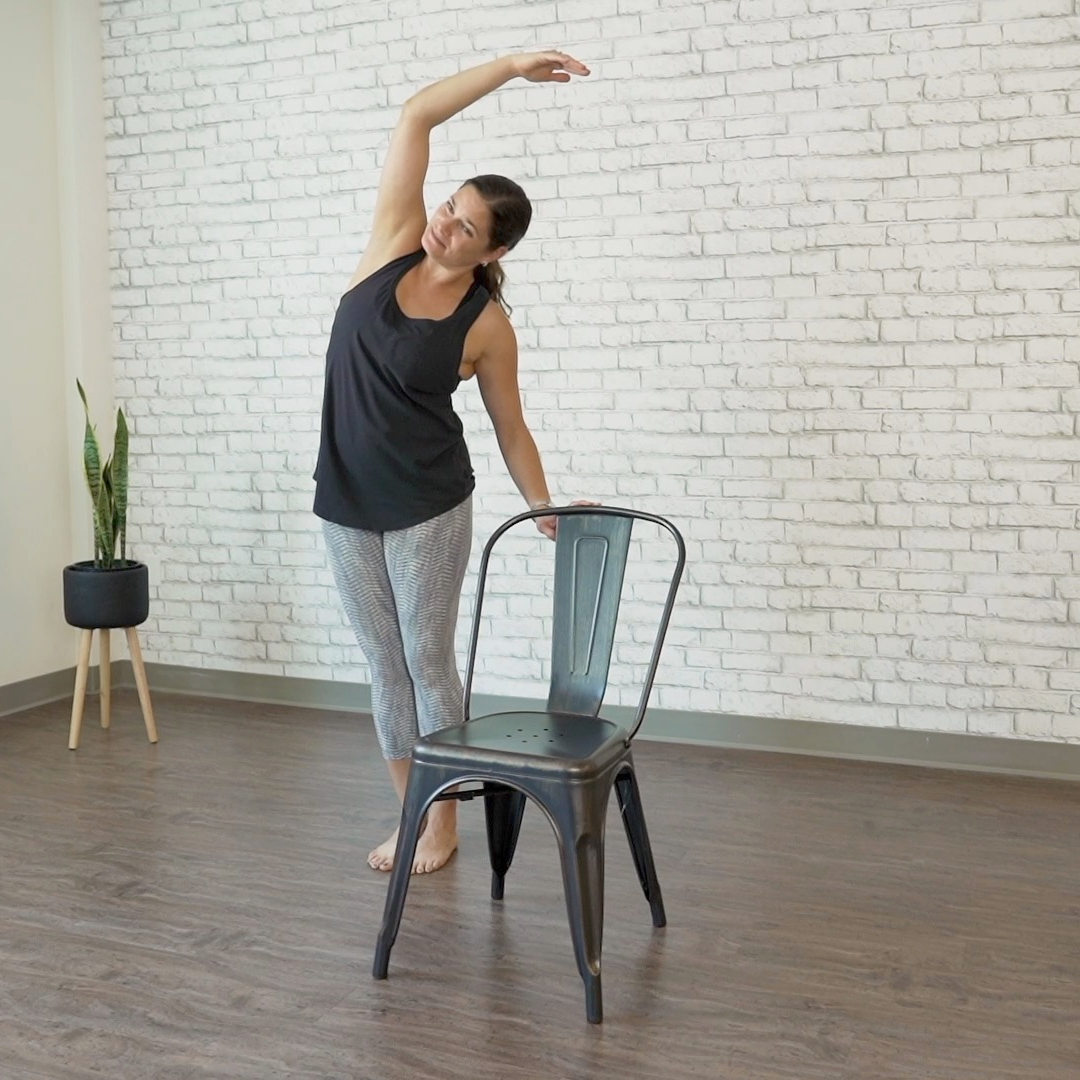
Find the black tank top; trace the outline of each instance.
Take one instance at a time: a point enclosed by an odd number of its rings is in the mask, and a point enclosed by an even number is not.
[[[466,334],[491,298],[485,288],[475,281],[453,314],[442,320],[409,318],[399,308],[395,290],[401,278],[425,257],[422,250],[395,259],[344,294],[338,305],[328,347],[314,511],[320,518],[346,526],[380,532],[411,527],[452,509],[472,493],[475,480],[461,422],[451,405],[451,395],[460,383],[459,371]]]

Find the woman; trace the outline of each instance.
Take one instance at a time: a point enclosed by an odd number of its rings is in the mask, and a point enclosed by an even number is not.
[[[422,196],[432,129],[516,76],[535,82],[565,82],[589,69],[563,52],[546,52],[502,58],[429,85],[406,102],[392,137],[379,188],[370,240],[337,310],[329,344],[314,511],[321,519],[331,565],[344,607],[372,671],[372,715],[398,798],[403,800],[415,739],[463,721],[462,687],[453,647],[461,589],[471,545],[471,498],[474,482],[468,451],[449,397],[460,381],[475,375],[510,475],[531,509],[552,506],[539,454],[523,418],[517,378],[517,345],[502,293],[503,275],[497,261],[523,238],[532,209],[520,186],[501,176],[478,176],[467,182],[428,219]],[[456,800],[432,806],[414,860],[413,872],[430,872],[443,866],[457,847]],[[369,866],[386,872],[393,867],[397,831],[368,855]],[[536,521],[541,533],[554,538],[556,518],[543,516]]]

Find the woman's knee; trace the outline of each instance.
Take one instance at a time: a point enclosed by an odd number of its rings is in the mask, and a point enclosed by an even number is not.
[[[372,677],[387,686],[406,683],[411,677],[403,644],[399,638],[380,639],[376,637],[360,639],[358,634],[359,645],[372,672]]]
[[[418,685],[443,683],[450,672],[457,673],[457,664],[453,641],[438,640],[432,637],[422,636],[418,638],[406,639],[404,643],[404,659],[413,682]]]

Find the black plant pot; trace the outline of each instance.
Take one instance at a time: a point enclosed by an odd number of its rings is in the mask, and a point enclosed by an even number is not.
[[[146,621],[149,610],[148,567],[142,563],[129,560],[110,569],[96,568],[91,560],[75,562],[63,569],[64,617],[70,625],[84,629],[104,629],[134,627]]]

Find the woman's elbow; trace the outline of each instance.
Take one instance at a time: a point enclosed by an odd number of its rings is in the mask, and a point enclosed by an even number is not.
[[[412,125],[425,127],[429,130],[436,126],[436,122],[430,114],[424,99],[425,90],[422,89],[405,101],[400,111],[398,125]]]
[[[528,451],[533,448],[534,442],[531,434],[523,418],[496,426],[496,437],[504,455],[509,457],[522,450]]]

